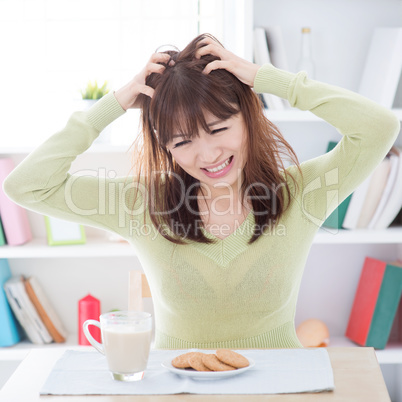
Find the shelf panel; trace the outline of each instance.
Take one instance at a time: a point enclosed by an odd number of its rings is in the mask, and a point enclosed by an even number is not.
[[[115,153],[126,153],[130,151],[131,144],[123,145],[125,144],[119,145],[104,143],[99,144],[95,143],[85,152],[88,153],[93,153],[97,154],[108,153],[106,154]],[[37,148],[34,146],[9,146],[7,147],[2,147],[0,151],[0,156],[9,155],[26,155],[30,153]]]
[[[44,238],[34,239],[30,242],[20,246],[4,246],[0,247],[0,258],[6,258],[10,259],[15,258],[78,258],[103,257],[123,257],[136,255],[134,248],[128,242],[108,241],[103,238],[88,238],[86,244],[74,245],[49,246]]]
[[[294,122],[295,123],[304,123],[325,122],[323,120],[312,113],[308,111],[303,111],[293,108],[282,110],[271,110],[265,109],[265,114],[268,119],[274,123]],[[131,143],[129,144],[121,144],[95,143],[85,152],[98,154],[107,153],[125,153],[130,152]],[[37,146],[17,146],[2,146],[0,152],[0,156],[15,155],[26,155],[33,151]],[[402,121],[402,109],[392,109],[400,121]]]
[[[10,259],[17,258],[80,258],[103,257],[130,257],[136,255],[135,249],[127,242],[109,241],[104,238],[87,238],[86,244],[76,245],[48,246],[46,238],[37,238],[26,244],[19,246],[0,246],[0,258],[6,258]],[[313,243],[315,245],[360,244],[402,244],[402,227],[394,227],[384,230],[348,230],[328,231],[321,228],[317,233]]]
[[[375,350],[375,351],[379,364],[402,364],[402,344],[388,344],[385,349],[381,350]],[[330,339],[329,347],[361,347],[356,344],[345,337],[335,337]]]
[[[352,230],[338,229],[340,230],[332,229],[328,229],[320,228],[314,240],[314,244],[402,244],[402,227],[391,227],[383,230],[374,230],[362,229]]]
[[[307,122],[322,122],[325,121],[308,111],[302,111],[298,109],[292,108],[291,109],[279,110],[271,110],[265,109],[265,116],[274,123],[287,122],[294,122],[298,123]],[[402,120],[402,109],[391,109],[401,122]]]

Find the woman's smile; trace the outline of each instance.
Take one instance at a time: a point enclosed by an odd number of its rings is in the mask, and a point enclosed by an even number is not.
[[[201,168],[204,172],[204,174],[211,178],[219,178],[225,176],[231,169],[233,165],[233,161],[234,159],[233,155],[228,158],[221,164],[220,163],[217,167],[211,168]]]

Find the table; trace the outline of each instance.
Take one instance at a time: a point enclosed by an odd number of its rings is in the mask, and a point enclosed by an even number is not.
[[[202,395],[186,394],[155,396],[150,395],[138,396],[113,396],[109,395],[99,396],[39,396],[40,389],[58,358],[63,354],[66,348],[47,348],[33,349],[22,362],[0,392],[0,401],[9,402],[98,402],[126,402],[135,400],[137,402],[198,402],[202,401],[215,402],[253,402],[266,401],[289,402],[308,402],[312,401],[327,402],[359,402],[384,402],[391,401],[373,348],[365,347],[327,347],[334,373],[335,391],[331,392],[317,393],[266,395]]]

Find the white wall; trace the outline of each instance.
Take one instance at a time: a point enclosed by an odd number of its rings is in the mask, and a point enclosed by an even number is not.
[[[280,25],[283,33],[287,56],[290,70],[295,72],[300,50],[301,29],[304,25],[312,28],[313,48],[317,79],[353,90],[357,90],[373,30],[376,26],[385,26],[394,27],[402,25],[402,2],[398,0],[340,0],[336,1],[328,0],[284,0],[280,1],[270,0],[254,0],[254,26],[261,26]]]

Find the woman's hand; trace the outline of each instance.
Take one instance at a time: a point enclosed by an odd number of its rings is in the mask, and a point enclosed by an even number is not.
[[[255,77],[260,66],[243,59],[237,56],[223,47],[217,42],[211,38],[208,37],[199,42],[206,45],[197,50],[196,57],[200,58],[205,55],[209,54],[220,58],[221,59],[208,63],[203,72],[207,74],[216,69],[225,69],[237,77],[242,82],[253,88]]]
[[[169,55],[165,53],[154,53],[151,57],[146,65],[141,72],[134,77],[130,82],[115,92],[115,97],[124,110],[131,108],[137,108],[141,106],[137,101],[139,94],[144,94],[152,98],[154,91],[155,90],[145,84],[147,77],[152,73],[163,73],[165,69],[164,65],[157,63],[168,63],[170,59]]]

